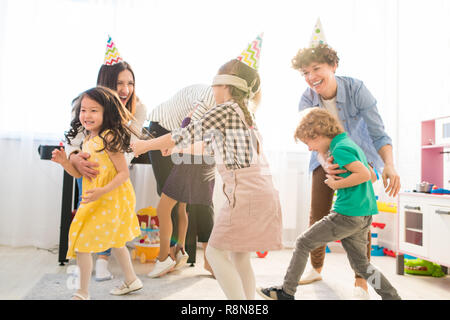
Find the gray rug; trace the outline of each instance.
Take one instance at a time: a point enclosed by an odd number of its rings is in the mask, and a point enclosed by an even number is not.
[[[199,275],[191,277],[182,277],[169,275],[162,278],[152,279],[140,275],[140,278],[144,284],[143,289],[124,296],[114,296],[109,294],[110,290],[121,283],[121,280],[115,279],[108,281],[98,282],[94,280],[91,281],[90,292],[92,300],[199,300],[223,300],[225,297],[218,285],[215,279],[207,275]],[[45,274],[23,299],[26,300],[70,300],[72,293],[76,290],[70,289],[70,275],[66,274]],[[300,294],[296,298],[302,300],[339,300],[343,298],[340,292],[336,292],[335,288],[330,287],[325,281],[321,281],[307,286],[300,286],[298,290]],[[273,283],[273,277],[269,277],[259,276],[259,284],[269,283]],[[261,299],[257,294],[255,299]]]
[[[140,276],[140,278],[144,284],[143,289],[124,296],[115,296],[108,293],[114,287],[120,285],[121,280],[115,279],[108,281],[98,282],[91,279],[90,292],[91,300],[149,300],[176,299],[177,294],[188,288],[197,287],[196,293],[204,293],[217,291],[215,280],[206,275],[200,275],[195,277],[184,277],[177,279],[174,277],[169,276],[159,279],[152,279]],[[70,284],[70,275],[66,274],[45,274],[23,299],[26,300],[66,300],[70,299],[73,292],[75,291]],[[223,297],[217,297],[217,295],[212,295],[211,299],[223,299]],[[183,299],[196,299],[195,295],[190,298],[186,297]],[[202,299],[207,298],[203,295]]]

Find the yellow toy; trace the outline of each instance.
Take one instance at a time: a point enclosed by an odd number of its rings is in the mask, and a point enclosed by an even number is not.
[[[148,261],[154,261],[158,255],[160,250],[159,229],[158,224],[159,226],[158,218],[156,213],[156,209],[150,206],[146,208],[141,209],[137,212],[139,220],[141,224],[141,236],[134,240],[135,249],[131,251],[131,259],[139,259],[142,264]],[[148,224],[151,228],[146,228]]]

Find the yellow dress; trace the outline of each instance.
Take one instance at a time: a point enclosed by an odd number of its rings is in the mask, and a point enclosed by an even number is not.
[[[76,252],[86,252],[90,253],[101,252],[114,247],[119,248],[125,246],[126,242],[130,241],[140,235],[140,229],[138,220],[135,210],[135,193],[129,178],[123,184],[108,193],[104,194],[96,201],[85,204],[80,204],[69,230],[69,240],[67,256],[68,259],[76,257]],[[82,188],[83,194],[88,190],[97,187],[102,187],[106,185],[116,176],[117,172],[106,151],[96,152],[103,149],[103,140],[98,136],[89,140],[85,139],[83,143],[83,152],[87,152],[91,155],[90,160],[100,163],[98,169],[100,172],[95,179],[90,180],[83,178]]]

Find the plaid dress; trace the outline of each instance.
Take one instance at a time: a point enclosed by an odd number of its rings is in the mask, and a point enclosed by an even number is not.
[[[248,127],[245,122],[244,114],[236,103],[229,102],[215,107],[205,114],[203,118],[182,129],[178,129],[172,132],[172,138],[184,148],[194,141],[204,140],[211,151],[210,145],[214,145],[216,164],[223,181],[222,191],[227,198],[216,219],[208,242],[210,246],[220,250],[226,250],[234,252],[245,252],[275,250],[280,250],[282,246],[281,238],[282,222],[281,209],[278,192],[274,187],[268,163],[259,145],[261,138],[255,127]],[[221,159],[224,163],[218,163]]]
[[[216,164],[223,164],[229,170],[245,168],[250,166],[252,159],[251,135],[248,129],[241,119],[238,113],[236,112],[235,107],[240,108],[235,102],[226,102],[226,103],[218,105],[209,110],[200,120],[193,122],[186,127],[172,130],[172,138],[177,146],[185,148],[195,142],[202,141],[206,144],[206,153],[210,155],[214,155],[214,150],[218,151],[220,156],[216,157]]]

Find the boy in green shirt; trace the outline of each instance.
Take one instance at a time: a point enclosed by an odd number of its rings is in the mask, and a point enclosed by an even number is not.
[[[305,268],[308,258],[309,252],[332,241],[340,240],[347,254],[352,269],[366,280],[383,299],[401,299],[397,292],[381,272],[371,265],[367,257],[367,236],[372,220],[372,215],[378,213],[375,196],[372,184],[374,173],[369,166],[362,150],[349,138],[336,118],[323,108],[307,108],[296,130],[295,139],[300,140],[308,146],[309,150],[324,154],[330,151],[336,164],[348,171],[338,176],[327,175],[325,182],[329,187],[337,191],[337,197],[332,212],[321,220],[317,222],[297,238],[295,249],[282,286],[266,288],[258,288],[258,293],[266,299],[279,300],[293,300],[297,288],[298,282]]]

